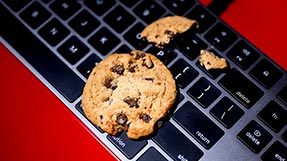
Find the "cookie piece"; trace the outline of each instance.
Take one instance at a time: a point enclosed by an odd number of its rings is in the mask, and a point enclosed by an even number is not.
[[[215,53],[205,50],[201,50],[200,52],[200,56],[199,61],[200,65],[205,67],[206,70],[215,69],[223,69],[227,67],[228,67],[228,65],[225,59],[224,58],[220,58],[217,56],[213,54]]]
[[[193,20],[180,16],[174,15],[176,16],[170,16],[162,18],[152,23],[146,27],[144,29],[141,33],[141,37],[149,42],[153,43],[158,47],[162,48],[164,45],[169,43],[171,38],[175,35],[179,33],[182,33],[193,27],[194,27],[198,28],[198,24],[197,21]]]
[[[163,118],[168,112],[174,103],[176,96],[176,85],[173,76],[166,66],[157,58],[151,54],[136,50],[135,50],[130,53],[122,54],[115,53],[108,56],[94,67],[87,81],[83,91],[82,102],[83,109],[88,119],[103,130],[112,135],[115,135],[122,131],[126,131],[128,137],[132,139],[136,139],[153,133],[155,125],[159,119]]]

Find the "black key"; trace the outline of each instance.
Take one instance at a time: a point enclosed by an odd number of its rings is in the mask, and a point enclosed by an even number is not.
[[[77,67],[77,70],[87,79],[89,76],[92,70],[101,60],[98,56],[95,55],[97,54],[93,54],[91,55],[83,62]]]
[[[287,85],[278,93],[277,97],[287,105]]]
[[[131,49],[126,45],[121,45],[118,49],[117,48],[115,52],[118,53],[129,53],[133,50]]]
[[[110,51],[120,43],[119,37],[118,39],[111,31],[109,31],[106,27],[102,28],[90,38],[88,40],[89,43],[98,51],[103,55],[105,55],[109,54]]]
[[[276,67],[267,60],[266,59],[262,59],[251,71],[250,74],[259,82],[266,88],[268,89],[272,87],[283,75],[283,73]]]
[[[163,3],[163,4],[173,12],[178,15],[182,15],[190,9],[194,5],[194,1],[190,0],[164,0]]]
[[[206,108],[219,97],[221,93],[213,84],[209,82],[206,78],[202,77],[187,91],[190,96],[195,100],[204,108]]]
[[[287,159],[287,149],[283,144],[278,141],[277,141],[275,142],[274,142],[270,148],[262,155],[261,159],[264,161],[286,161]]]
[[[262,90],[260,89],[247,78],[238,71],[234,68],[230,70],[219,82],[228,92],[240,102],[247,108],[251,108],[263,95],[264,94]]]
[[[153,54],[158,58],[166,65],[167,65],[173,60],[174,60],[177,55],[177,54],[173,49],[169,49],[165,47],[164,49],[161,49],[153,46],[147,50],[148,53],[152,53]]]
[[[70,17],[77,12],[80,8],[81,7],[79,3],[75,0],[57,0],[53,2],[50,6],[51,9],[60,17],[64,20],[68,19]]]
[[[120,6],[118,6],[112,10],[104,19],[107,23],[109,25],[116,31],[120,33],[122,32],[130,26],[135,20],[135,18],[123,8]]]
[[[183,89],[184,88],[196,78],[199,74],[198,72],[185,61],[182,59],[180,59],[176,62],[170,68],[171,72],[172,72],[178,86]]]
[[[164,14],[165,10],[164,8],[163,8],[159,5],[153,0],[148,0],[150,1],[142,1],[139,5],[138,4],[134,10],[135,13],[148,24],[149,24],[154,21],[161,17]]]
[[[12,10],[16,12],[18,11],[27,5],[31,0],[3,0]]]
[[[20,55],[36,70],[61,94],[70,102],[72,102],[76,99],[82,94],[82,90],[84,86],[84,82],[67,66],[45,45],[35,36],[26,28],[12,15],[0,4],[0,16],[2,21],[7,23],[1,24],[2,28],[0,35],[14,48],[15,48]]]
[[[196,107],[190,102],[186,102],[174,115],[175,120],[189,132],[204,148],[209,149],[224,135],[224,131],[221,129],[204,114]]]
[[[245,112],[227,97],[223,97],[210,111],[210,114],[213,116],[228,129],[231,128],[243,115],[244,113]]]
[[[98,26],[99,28],[100,22],[93,17],[90,13],[85,10],[83,10],[70,21],[69,24],[77,33],[83,37],[85,37],[89,35],[92,31],[93,32]]]
[[[48,3],[52,1],[50,0],[41,0],[41,2],[46,3]]]
[[[285,130],[285,131],[282,135],[282,139],[286,141],[284,142],[287,142],[287,130]]]
[[[104,133],[104,131],[100,128],[91,122],[86,116],[83,110],[81,101],[77,103],[75,107],[84,117],[86,117],[88,121],[92,124],[93,124],[93,125],[99,132]]]
[[[144,25],[140,23],[138,23],[132,27],[124,36],[124,37],[129,43],[135,47],[135,49],[137,49],[141,50],[145,48],[148,44],[145,40],[144,42],[141,36],[141,32],[144,28]]]
[[[237,136],[247,147],[255,153],[257,154],[258,153],[271,141],[272,137],[272,135],[268,133],[269,132],[256,122],[257,121],[252,120],[247,126],[243,128]]]
[[[35,29],[37,28],[47,20],[51,15],[51,13],[44,8],[39,2],[34,2],[29,6],[28,6],[24,11],[20,13],[20,17],[31,27]]]
[[[242,40],[240,40],[227,54],[228,57],[233,61],[240,67],[243,69],[248,69],[251,65],[255,63],[255,62],[259,57],[259,53],[256,51],[249,45],[244,41]]]
[[[237,39],[237,35],[226,26],[222,23],[217,23],[212,29],[208,31],[208,32],[205,36],[208,41],[218,49],[221,51],[224,51],[234,43]]]
[[[138,1],[132,0],[119,0],[128,7],[131,7],[135,5]]]
[[[262,121],[269,127],[273,130],[273,131],[278,132],[287,124],[287,114],[286,110],[277,103],[274,101],[272,101],[268,103],[258,115],[258,116],[261,120]]]
[[[167,161],[167,159],[163,157],[161,153],[160,153],[153,147],[149,148],[137,161]]]
[[[144,140],[137,141],[129,139],[126,135],[126,133],[120,133],[122,134],[117,137],[109,135],[107,135],[107,139],[113,143],[126,157],[130,159],[134,157],[147,143],[147,142],[148,141]]]
[[[58,52],[69,62],[72,64],[75,64],[77,62],[91,50],[82,42],[75,36],[72,36],[64,43],[58,48]]]
[[[85,0],[84,2],[92,11],[98,15],[102,15],[111,8],[112,8],[112,7],[115,3],[115,1],[113,0]]]
[[[211,69],[207,70],[203,65],[202,66],[198,60],[197,63],[196,63],[198,67],[206,73],[207,73],[207,75],[214,79],[215,79],[220,75],[223,73],[227,72],[229,69],[228,67],[227,67],[223,69]],[[220,58],[222,57],[213,50],[210,50],[210,52],[211,52],[218,57]]]
[[[193,60],[200,55],[200,50],[206,49],[207,48],[207,44],[205,43],[199,38],[197,36],[188,34],[188,32],[183,34],[184,36],[180,38],[178,39],[180,40],[176,40],[177,42],[177,49],[191,60]]]
[[[198,22],[200,26],[197,30],[197,31],[201,33],[207,30],[211,25],[215,23],[216,19],[211,13],[201,6],[199,5],[197,6],[189,12],[186,16],[187,17],[191,19],[195,19],[197,22],[198,20]]]
[[[193,143],[184,135],[169,122],[165,122],[162,128],[160,128],[157,134],[153,139],[158,145],[162,148],[175,160],[181,160],[196,161],[200,159],[204,153]]]
[[[60,42],[66,37],[67,37],[70,32],[67,28],[56,19],[53,19],[50,21],[43,27],[39,30],[39,34],[52,46],[54,46],[58,44]]]

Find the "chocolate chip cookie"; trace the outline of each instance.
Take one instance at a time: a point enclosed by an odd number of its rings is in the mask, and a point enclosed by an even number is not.
[[[205,50],[201,50],[200,52],[200,56],[199,61],[200,65],[205,67],[206,70],[215,69],[223,69],[227,67],[228,67],[227,61],[223,58],[220,58],[217,56],[212,52]]]
[[[169,16],[159,19],[145,27],[143,31],[141,33],[141,37],[149,42],[154,43],[156,47],[162,48],[164,45],[169,43],[171,38],[175,35],[179,33],[182,33],[188,30],[188,29],[197,28],[199,27],[198,22],[194,20],[185,17],[174,15],[176,16]]]
[[[87,81],[83,91],[82,102],[83,109],[88,119],[103,130],[112,135],[115,135],[123,131],[126,131],[128,138],[135,139],[152,134],[158,121],[168,113],[174,102],[176,97],[176,87],[175,82],[171,73],[165,65],[158,59],[154,55],[135,50],[130,53],[116,53],[108,56],[94,67]]]

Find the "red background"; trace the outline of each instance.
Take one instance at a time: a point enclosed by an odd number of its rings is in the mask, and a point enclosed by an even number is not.
[[[51,160],[55,161],[62,160],[80,161],[97,160],[112,160],[114,159],[95,138],[68,109],[19,62],[7,51],[3,45],[0,45],[0,104],[0,109],[1,113],[0,120],[0,161],[46,161]],[[222,18],[269,56],[286,69],[287,69],[287,50],[286,43],[287,31],[286,16],[287,16],[285,7],[287,4],[284,0],[236,0],[222,16]],[[211,0],[201,0],[206,4]]]

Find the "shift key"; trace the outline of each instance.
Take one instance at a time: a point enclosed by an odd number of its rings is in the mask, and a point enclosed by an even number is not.
[[[242,74],[238,71],[235,69],[233,69],[223,77],[219,82],[225,89],[226,90],[241,103],[247,108],[251,108],[263,95],[264,94],[262,90],[261,90],[252,82]]]

